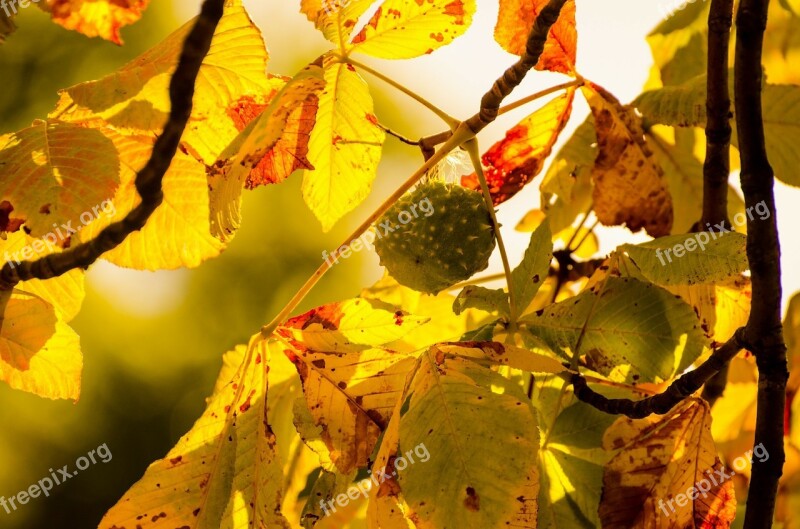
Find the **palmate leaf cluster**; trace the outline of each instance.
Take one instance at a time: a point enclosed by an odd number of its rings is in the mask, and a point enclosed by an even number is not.
[[[704,144],[697,133],[705,122],[705,34],[708,3],[694,3],[656,28],[649,38],[656,64],[645,91],[629,105],[577,72],[576,1],[567,0],[535,69],[556,72],[573,81],[511,129],[481,157],[491,199],[499,207],[540,175],[541,208],[530,212],[517,228],[532,234],[522,261],[513,265],[506,288],[490,289],[474,283],[432,296],[413,291],[387,276],[354,299],[333,302],[287,320],[228,352],[204,413],[164,458],[155,462],[107,514],[99,527],[273,528],[278,527],[462,528],[730,527],[747,489],[746,473],[665,514],[659,503],[686,492],[708,473],[732,464],[742,440],[752,436],[754,402],[724,397],[713,406],[691,396],[666,415],[639,420],[617,419],[575,399],[569,375],[584,372],[593,387],[610,396],[638,398],[653,394],[698,363],[747,321],[751,303],[744,234],[717,235],[705,251],[690,253],[664,267],[660,252],[683,242],[702,210]],[[364,72],[350,62],[355,53],[382,59],[413,59],[448,45],[467,30],[476,11],[476,0],[348,0],[330,8],[319,0],[302,0],[300,9],[331,43],[331,50],[291,78],[271,72],[264,40],[239,0],[229,0],[197,82],[193,110],[178,153],[163,181],[164,201],[144,227],[102,258],[121,266],[152,271],[196,266],[221,254],[238,229],[244,190],[301,177],[304,200],[326,231],[369,196],[387,135],[375,110]],[[137,205],[135,174],[147,160],[170,107],[166,89],[191,22],[134,61],[105,78],[63,89],[53,112],[27,129],[0,136],[2,253],[16,255],[59,226],[108,199],[115,213],[95,217],[70,239],[33,253],[45,254],[91,238]],[[84,297],[82,270],[47,281],[28,281],[3,294],[0,377],[12,387],[50,398],[78,399],[82,364],[78,337],[69,326]],[[767,44],[764,104],[770,158],[779,179],[794,186],[800,132],[800,87],[785,63],[798,49],[791,29],[799,22],[790,2],[773,5]],[[571,259],[596,255],[598,237],[585,223],[588,210],[602,224],[646,231],[652,242],[622,245],[582,276],[563,273],[565,248]],[[501,0],[495,39],[509,53],[523,54],[526,36],[547,1]],[[800,480],[789,472],[784,481],[777,516],[784,528],[799,527]],[[733,360],[738,395],[755,395],[755,365],[745,353]],[[592,112],[554,156],[552,151],[570,119],[575,98],[584,96]],[[799,403],[795,398],[786,440],[790,459],[800,456]],[[790,350],[796,359],[799,306],[795,298],[785,321]],[[430,456],[400,468],[397,460],[422,445]],[[729,216],[746,215],[742,198],[730,189]],[[84,31],[87,14],[75,11],[67,18]],[[478,173],[462,177],[464,187],[481,189]],[[352,492],[365,478],[373,484],[361,494]]]

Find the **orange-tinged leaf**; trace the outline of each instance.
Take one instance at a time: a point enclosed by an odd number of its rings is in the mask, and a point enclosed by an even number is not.
[[[622,106],[616,98],[599,86],[589,83],[582,88],[593,114],[598,142],[598,153],[592,173],[595,184],[593,193],[595,214],[604,225],[626,225],[634,233],[643,227],[652,238],[670,235],[673,218],[672,202],[662,170],[656,161],[642,129],[641,120],[632,109]]]
[[[277,89],[270,96],[269,105],[239,133],[237,137],[226,147],[212,167],[208,167],[208,183],[211,212],[211,227],[213,235],[223,241],[228,241],[239,227],[241,219],[241,196],[243,187],[249,183],[253,185],[285,179],[295,167],[313,168],[307,157],[310,132],[313,127],[318,107],[318,97],[325,85],[322,68],[312,63],[287,82],[275,77],[270,79]],[[256,112],[258,103],[254,103],[255,107],[244,109],[247,113]]]
[[[570,75],[575,75],[575,69],[577,45],[576,8],[574,0],[569,0],[564,4],[559,18],[550,31],[542,54],[536,68],[540,70],[546,70],[558,72]],[[518,55],[524,54],[529,33],[542,9],[547,5],[549,0],[500,0],[500,11],[498,20],[495,30],[495,39],[506,51]]]
[[[246,527],[288,529],[288,524],[280,511],[283,477],[274,434],[267,419],[267,402],[269,350],[264,344],[253,341],[248,348],[241,346],[226,357],[243,358],[229,380],[231,369],[225,367],[203,414],[189,431],[164,458],[151,464],[146,473],[104,517],[99,527],[103,529],[126,527],[148,529],[162,529],[179,527],[233,529]]]
[[[82,214],[94,215],[93,210],[113,196],[119,182],[120,160],[112,139],[116,134],[109,130],[88,129],[74,124],[51,120],[34,122],[32,126],[15,133],[0,136],[0,165],[5,176],[0,182],[0,199],[5,205],[4,222],[0,229],[12,230],[24,223],[27,232],[36,237],[42,237],[61,228],[62,232],[80,227]],[[64,237],[59,237],[57,244],[64,245]]]
[[[49,0],[37,4],[45,10],[50,12],[54,22],[68,29],[77,31],[89,37],[100,37],[120,45],[123,43],[120,34],[120,29],[125,26],[133,24],[141,18],[143,12],[148,6],[149,0]]]
[[[707,403],[698,399],[688,399],[665,416],[638,420],[621,418],[607,430],[604,440],[605,448],[619,451],[606,465],[603,478],[603,492],[599,510],[603,529],[669,529],[686,528],[727,529],[735,516],[736,504],[731,470],[727,470],[716,456],[716,451],[710,431],[711,415]]]
[[[311,131],[314,127],[318,105],[318,100],[314,95],[292,110],[285,122],[285,128],[280,138],[277,142],[253,169],[248,176],[245,184],[245,188],[252,189],[258,186],[281,182],[287,178],[295,171],[301,169],[314,169],[306,157],[308,150],[308,143]],[[252,121],[260,115],[270,105],[257,103],[253,97],[245,96],[228,109],[228,114],[233,120],[237,129],[241,131]]]
[[[411,58],[430,53],[439,48],[447,45],[466,31],[470,24],[476,9],[476,0],[384,0],[363,28],[352,38],[350,50],[378,57],[390,59],[400,59]]]
[[[302,189],[304,199],[309,207],[322,224],[324,231],[328,231],[340,218],[360,204],[368,195],[376,176],[385,134],[383,130],[377,126],[368,86],[352,66],[339,63],[328,56],[325,66],[325,89],[319,97],[319,107],[316,124],[311,134],[308,157],[315,169],[305,171]]]
[[[482,161],[486,169],[485,175],[494,204],[498,205],[512,197],[540,173],[558,138],[570,117],[575,90],[571,89],[554,99],[512,128],[506,133],[505,138],[494,145],[483,155]],[[480,190],[480,184],[474,173],[462,178],[462,185],[471,189]]]

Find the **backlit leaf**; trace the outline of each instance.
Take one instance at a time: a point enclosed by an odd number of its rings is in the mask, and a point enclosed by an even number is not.
[[[352,39],[352,44],[348,50],[388,59],[405,59],[431,53],[435,50],[450,43],[465,32],[471,23],[476,7],[476,0],[384,0],[363,28]]]
[[[80,228],[82,215],[95,216],[93,210],[112,197],[119,183],[120,160],[112,139],[115,134],[108,130],[100,131],[58,121],[36,121],[31,127],[0,137],[0,165],[6,177],[0,181],[0,201],[6,203],[6,213],[24,224],[29,234],[39,238],[55,232],[57,228]],[[18,224],[10,225],[7,220],[0,230],[11,231],[19,228]],[[63,246],[66,235],[55,242]]]
[[[701,353],[706,341],[696,316],[690,307],[663,289],[634,279],[609,277],[575,297],[552,305],[534,314],[529,314],[521,320],[531,332],[568,360],[577,353],[589,368],[619,382],[637,382],[667,380],[687,368]]]
[[[592,110],[596,127],[599,149],[592,175],[594,180],[594,210],[599,220],[606,225],[625,225],[634,232],[644,228],[653,238],[670,234],[673,220],[672,199],[667,189],[662,170],[655,160],[651,149],[643,132],[640,118],[629,108],[624,107],[610,94],[595,84],[582,89]]]
[[[463,359],[448,359],[440,357],[435,348],[424,355],[400,419],[398,452],[402,453],[422,444],[430,454],[430,460],[410,465],[398,474],[397,481],[419,527],[431,528],[464,527],[499,528],[511,521],[525,521],[521,527],[536,527],[529,522],[531,514],[535,519],[538,476],[535,467],[539,437],[534,414],[523,393],[503,377]],[[489,385],[505,388],[503,394],[492,392]]]
[[[603,479],[603,494],[600,506],[600,516],[603,529],[665,529],[675,527],[703,527],[728,528],[734,517],[736,504],[732,480],[720,477],[729,473],[716,456],[716,451],[710,431],[711,414],[706,402],[689,399],[665,416],[640,420],[621,418],[606,432],[604,443],[608,449],[620,451],[606,466]]]
[[[550,30],[543,52],[536,68],[540,70],[549,70],[571,75],[575,75],[575,68],[577,44],[576,15],[576,9],[574,0],[568,0],[563,6],[558,20]],[[508,52],[519,55],[524,53],[528,36],[540,12],[547,4],[549,0],[500,0],[500,12],[497,25],[495,29],[495,40]]]
[[[103,255],[104,259],[121,266],[143,270],[173,269],[181,267],[197,267],[205,260],[219,255],[225,245],[211,234],[209,200],[206,175],[203,166],[185,154],[178,152],[163,180],[164,201],[152,215],[142,230],[133,233],[118,247]],[[87,241],[95,237],[100,230],[112,222],[120,220],[141,201],[135,188],[135,176],[134,171],[144,166],[152,150],[151,138],[128,136],[118,140],[119,153],[124,167],[121,184],[113,200],[115,208],[114,215],[102,215],[80,232],[81,240]]]
[[[213,164],[221,152],[238,134],[236,123],[229,113],[243,100],[252,100],[263,104],[271,89],[266,74],[267,53],[260,32],[250,19],[243,7],[228,5],[217,28],[209,53],[205,58],[196,82],[192,113],[182,139],[182,146],[206,165]],[[171,74],[175,69],[183,42],[192,26],[192,20],[163,41],[117,71],[99,80],[82,83],[62,91],[60,100],[52,115],[68,121],[77,122],[102,120],[125,132],[136,134],[160,131],[166,120],[169,110],[168,86]]]
[[[319,436],[330,454],[331,461],[339,473],[348,473],[356,469],[365,467],[382,431],[388,424],[392,411],[404,386],[406,377],[416,361],[414,357],[379,348],[349,350],[345,352],[318,351],[307,347],[302,343],[292,339],[293,350],[288,353],[295,364],[302,381],[309,416],[297,418],[307,424],[298,430],[310,428],[321,429]]]
[[[316,308],[304,314],[288,320],[281,330],[288,336],[311,349],[329,352],[341,352],[357,350],[361,346],[378,346],[390,343],[400,339],[414,329],[427,323],[430,319],[417,317],[378,302],[358,298]]]
[[[540,173],[560,134],[570,117],[575,90],[570,88],[566,93],[552,100],[508,131],[504,139],[493,145],[482,157],[487,183],[495,205],[499,205],[512,197]],[[481,185],[474,174],[462,178],[462,185],[469,188],[479,190]]]
[[[120,28],[137,22],[148,5],[149,0],[50,0],[37,3],[42,9],[50,12],[54,22],[68,29],[77,31],[89,37],[100,37],[120,45],[123,43],[120,34]]]
[[[718,282],[740,274],[749,268],[745,251],[746,237],[736,232],[722,233],[699,232],[692,234],[676,235],[664,237],[636,245],[627,244],[620,246],[619,250],[627,254],[639,268],[645,277],[652,282],[659,285],[693,284]]]
[[[160,527],[176,527],[242,529],[254,527],[290,528],[280,511],[282,488],[282,472],[276,451],[275,437],[266,419],[266,408],[268,349],[261,344],[252,343],[242,355],[243,361],[227,383],[218,382],[216,392],[209,398],[206,410],[193,427],[164,458],[152,464],[144,475],[105,516],[99,525],[101,529],[138,526],[144,529]]]
[[[82,361],[78,336],[70,327],[58,319],[55,309],[43,299],[18,289],[0,292],[2,315],[0,319],[0,378],[11,387],[51,399],[68,399],[77,400],[80,394]]]
[[[305,201],[322,224],[324,231],[328,231],[343,216],[363,201],[369,193],[376,174],[385,134],[375,123],[372,100],[367,85],[351,66],[336,62],[330,57],[325,66],[326,87],[320,96],[316,123],[309,144],[308,159],[315,169],[305,171],[302,189]]]

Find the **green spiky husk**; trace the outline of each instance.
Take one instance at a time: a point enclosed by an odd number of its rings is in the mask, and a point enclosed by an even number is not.
[[[399,200],[378,221],[375,247],[382,264],[395,279],[403,285],[425,293],[436,293],[470,277],[487,267],[495,245],[490,213],[480,193],[457,185],[435,181],[422,184]],[[426,217],[420,206],[427,197],[434,212]],[[384,234],[381,227],[387,222],[396,228],[393,233]],[[410,221],[403,226],[399,219],[400,214],[407,220],[410,214]],[[412,214],[416,207],[417,217]]]

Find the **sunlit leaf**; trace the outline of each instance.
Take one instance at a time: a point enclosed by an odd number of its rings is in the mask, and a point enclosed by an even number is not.
[[[252,527],[290,528],[280,512],[282,490],[282,473],[275,445],[275,437],[266,419],[266,406],[268,349],[253,342],[242,356],[243,360],[231,379],[224,383],[220,380],[202,416],[191,429],[164,458],[152,464],[144,475],[103,518],[99,528],[106,529],[126,526],[148,528],[174,526],[240,529]],[[222,375],[231,374],[231,369],[224,369]]]
[[[366,84],[351,66],[336,62],[330,57],[326,62],[325,71],[326,86],[320,97],[316,123],[309,144],[308,159],[315,169],[305,171],[302,190],[305,201],[322,224],[324,231],[328,231],[340,218],[353,209],[367,197],[375,178],[385,134],[377,125],[373,112],[373,103]]]
[[[84,219],[96,216],[103,203],[112,197],[119,183],[120,159],[111,137],[117,135],[109,130],[96,130],[58,121],[36,121],[31,127],[0,137],[0,166],[7,177],[0,180],[0,199],[5,205],[7,219],[0,231],[14,231],[20,224],[11,222],[12,218],[24,224],[28,233],[36,237],[51,236],[59,246],[64,246],[68,229],[80,229]]]
[[[528,315],[521,320],[532,333],[543,340],[557,352],[569,360],[575,354],[579,355],[588,367],[616,381],[625,382],[637,382],[665,380],[687,368],[701,353],[706,341],[696,316],[690,307],[663,289],[634,279],[609,277],[576,297],[553,305],[534,314]]]
[[[482,157],[487,183],[495,206],[511,198],[540,173],[560,134],[570,117],[575,90],[571,89],[562,95],[552,100],[509,130],[504,139],[493,145]],[[462,177],[462,185],[472,189],[480,189],[480,184],[475,173]]]
[[[619,451],[604,468],[603,493],[599,511],[603,529],[656,529],[672,527],[703,527],[728,528],[736,513],[733,481],[722,479],[717,472],[729,474],[718,458],[710,431],[711,414],[706,402],[690,399],[664,417],[636,420],[621,417],[606,433],[604,441],[607,449]]]
[[[192,114],[182,138],[182,145],[189,152],[207,165],[213,164],[221,152],[239,133],[230,113],[241,101],[250,99],[263,104],[271,90],[266,73],[267,53],[260,32],[250,19],[243,7],[228,5],[217,28],[210,50],[203,62],[195,87]],[[99,120],[107,122],[123,132],[151,134],[162,129],[169,111],[168,87],[171,75],[177,64],[183,42],[192,26],[192,20],[163,41],[117,71],[99,80],[79,84],[62,91],[59,103],[51,115],[67,121],[95,123]]]
[[[643,228],[653,237],[669,235],[673,220],[672,199],[667,189],[662,170],[655,161],[653,153],[643,132],[640,118],[629,108],[625,108],[610,94],[595,84],[582,89],[592,110],[596,127],[599,149],[592,175],[594,180],[594,210],[599,220],[606,225],[625,225],[634,232]]]
[[[574,0],[568,0],[563,6],[558,20],[550,30],[544,49],[536,68],[542,70],[547,70],[574,75],[577,49],[576,11]],[[521,56],[525,50],[528,36],[538,15],[547,4],[549,0],[500,0],[500,12],[497,25],[495,29],[495,39],[506,51]]]
[[[120,28],[137,22],[148,5],[149,0],[49,0],[36,3],[43,9],[50,12],[53,21],[67,29],[75,30],[89,37],[100,37],[120,45],[123,43],[120,34]]]
[[[121,266],[143,270],[173,269],[181,267],[197,267],[205,260],[217,256],[224,247],[223,243],[211,235],[209,200],[205,169],[189,156],[178,152],[163,180],[164,201],[152,215],[142,230],[133,233],[118,247],[103,255],[104,259]],[[121,220],[132,208],[139,204],[140,199],[135,187],[135,170],[144,166],[152,150],[151,138],[129,136],[119,139],[117,145],[124,168],[121,178],[122,182],[113,199],[114,211],[100,216],[80,233],[81,240],[88,241],[95,237],[100,230],[112,222]]]
[[[536,513],[535,499],[538,491],[538,475],[535,469],[538,444],[538,432],[533,411],[520,390],[515,390],[505,378],[463,359],[442,359],[434,349],[424,355],[399,424],[398,454],[422,445],[430,453],[430,461],[419,461],[398,472],[397,482],[405,499],[422,527],[503,527],[512,520],[527,520]],[[487,387],[491,384],[506,389],[503,394],[494,393]],[[534,527],[528,521],[521,527]]]
[[[476,8],[476,0],[384,0],[361,30],[352,39],[348,51],[358,52],[381,58],[394,59],[411,58],[430,53],[439,48],[447,45],[465,32],[470,25]]]

